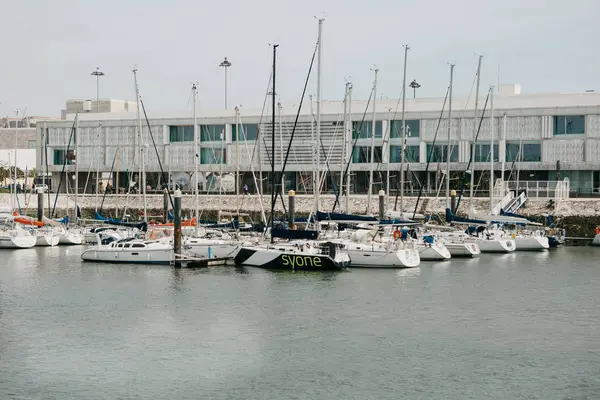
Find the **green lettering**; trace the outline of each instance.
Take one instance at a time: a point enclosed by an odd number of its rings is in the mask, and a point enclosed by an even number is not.
[[[321,267],[321,261],[320,257],[315,257],[314,260],[314,266],[319,267]]]
[[[282,261],[284,266],[290,265],[289,264],[289,260],[287,255],[282,255]]]
[[[301,256],[297,256],[295,262],[296,260],[296,265],[301,267],[305,265],[304,260],[305,259]]]
[[[311,267],[314,267],[313,259],[315,258],[312,257],[307,257],[306,262],[306,266],[309,266],[309,263]]]

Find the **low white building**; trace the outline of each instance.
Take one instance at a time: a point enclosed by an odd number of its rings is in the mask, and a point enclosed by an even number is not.
[[[490,171],[490,144],[493,138],[494,170],[497,178],[504,168],[504,177],[514,180],[518,171],[520,180],[553,181],[569,177],[572,189],[590,193],[600,188],[600,93],[542,94],[521,94],[518,85],[502,85],[493,97],[494,119],[492,136],[491,101],[486,102],[486,94],[480,95],[477,119],[475,119],[475,98],[453,98],[452,123],[448,133],[447,108],[442,112],[444,98],[406,99],[406,160],[409,172],[405,188],[409,194],[418,189],[418,181],[434,192],[437,177],[445,168],[449,132],[451,149],[450,170],[458,173],[467,170],[474,136],[480,127],[475,149],[474,170],[478,182],[482,171]],[[80,113],[77,125],[71,112],[65,120],[37,123],[38,171],[48,162],[48,169],[52,176],[52,186],[55,191],[66,159],[69,185],[73,185],[73,173],[78,169],[80,190],[93,191],[97,180],[110,179],[113,186],[126,187],[131,180],[138,181],[143,160],[148,183],[153,189],[160,188],[169,175],[184,174],[191,178],[198,161],[202,189],[208,189],[214,177],[240,170],[239,189],[248,184],[251,193],[260,174],[263,179],[263,187],[267,193],[270,187],[272,125],[270,115],[247,109],[204,112],[198,115],[199,155],[195,157],[193,115],[149,115],[149,121],[142,120],[142,137],[138,135],[135,107],[128,105],[128,112]],[[322,101],[321,138],[319,160],[321,171],[332,171],[324,182],[329,191],[338,186],[340,170],[350,170],[351,192],[364,193],[368,188],[370,170],[374,169],[374,192],[386,188],[389,176],[391,194],[396,190],[401,163],[402,129],[400,101],[377,99],[374,124],[371,105],[364,101],[353,101],[345,124],[343,101]],[[293,131],[294,135],[285,169],[286,190],[311,191],[316,149],[314,137],[316,126],[307,100],[300,113],[294,130],[297,108],[284,106],[278,113],[275,126],[275,170],[280,171]]]

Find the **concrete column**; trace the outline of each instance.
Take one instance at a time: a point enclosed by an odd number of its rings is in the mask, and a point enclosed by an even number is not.
[[[179,189],[175,191],[174,198],[174,241],[175,265],[176,269],[181,267],[182,241],[181,218],[181,206],[182,194]]]
[[[385,192],[384,190],[380,190],[379,193],[379,221],[384,220],[385,216]]]

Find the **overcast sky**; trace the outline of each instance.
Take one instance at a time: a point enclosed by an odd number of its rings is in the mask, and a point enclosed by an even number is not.
[[[229,71],[229,104],[255,108],[262,104],[271,68],[271,43],[278,43],[277,91],[285,105],[298,103],[317,34],[316,16],[325,16],[323,44],[323,98],[342,99],[346,77],[354,83],[354,98],[367,98],[372,86],[373,75],[370,69],[376,66],[380,69],[379,94],[392,98],[401,94],[403,54],[402,44],[410,43],[407,81],[416,78],[422,86],[416,96],[443,96],[448,83],[449,62],[456,62],[455,93],[466,95],[471,89],[479,53],[484,54],[483,92],[486,86],[498,82],[498,64],[501,83],[520,83],[524,92],[570,92],[599,89],[600,56],[597,41],[600,36],[600,0],[455,0],[451,1],[403,0],[202,1],[194,0],[105,0],[92,2],[77,0],[15,0],[2,2],[2,20],[0,30],[4,48],[0,65],[0,115],[14,115],[16,109],[27,109],[27,115],[59,116],[67,98],[96,98],[95,78],[89,75],[98,65],[106,75],[101,79],[100,98],[134,99],[132,68],[137,63],[141,94],[148,109],[155,115],[162,111],[177,112],[189,109],[191,81],[199,81],[201,111],[223,107],[223,69],[217,66],[226,55],[233,64]],[[313,78],[310,89],[315,94],[316,86]]]

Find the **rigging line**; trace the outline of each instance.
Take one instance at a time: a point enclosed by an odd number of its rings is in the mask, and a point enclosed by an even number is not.
[[[71,144],[75,131],[76,124],[78,119],[78,113],[76,113],[71,131],[69,138],[68,144],[66,149],[65,156],[61,173],[60,178],[59,184],[55,198],[53,207],[52,212],[50,217],[52,218],[52,215],[54,215],[58,198],[62,184],[65,173],[66,166],[69,155],[69,151]],[[68,200],[69,202],[68,195],[68,188],[67,191],[67,209],[68,207]],[[68,179],[66,184],[68,185]],[[16,176],[16,169],[15,174]],[[77,212],[77,210],[74,211]]]
[[[472,163],[474,164],[473,156],[474,156],[472,151],[470,151],[470,155],[466,170],[463,173],[461,177],[461,184],[459,197],[457,201],[456,210],[458,210],[462,197],[465,185],[466,177],[466,171],[468,171]],[[473,143],[476,143],[480,133],[485,114],[486,109],[490,98],[490,92],[488,91],[484,105],[479,123],[477,132],[475,138],[473,139]],[[474,168],[471,168],[471,173],[474,174]],[[483,175],[481,173],[480,182]]]
[[[109,185],[113,176],[114,169],[117,157],[121,147],[117,147],[114,154],[112,163],[111,168],[108,179],[107,186]],[[98,212],[99,214],[102,210],[103,206],[106,196],[107,193],[106,188],[102,197],[102,201],[99,209]],[[118,187],[116,189],[118,192]]]
[[[433,139],[433,143],[430,149],[429,153],[427,157],[427,161],[425,171],[425,175],[427,175],[432,158],[435,147],[435,144],[445,109],[446,104],[449,96],[450,87],[448,87],[446,94],[440,114]],[[423,183],[420,184],[419,192],[413,213],[412,219],[414,219],[416,214],[417,209],[423,190]],[[398,199],[398,192],[396,192],[395,203],[395,209]],[[436,181],[436,187],[437,185],[437,179]]]
[[[287,148],[281,173],[275,181],[276,182],[281,182],[283,174],[285,173],[285,168],[287,164],[292,143],[295,135],[302,106],[306,93],[312,70],[319,45],[319,41],[317,40],[313,54],[311,60],[308,72],[305,82],[299,105],[295,118],[290,139]],[[274,209],[277,198],[280,191],[275,193],[272,199],[271,210]],[[273,223],[272,222],[270,217],[269,224]],[[283,201],[283,196],[281,195],[282,203]],[[274,162],[274,153],[273,155],[273,164]]]
[[[142,107],[143,112],[146,123],[148,127],[150,137],[156,154],[159,167],[161,171],[161,176],[163,180],[164,178],[164,173],[165,175],[163,168],[155,141],[145,108],[141,95],[139,100]],[[168,190],[168,195],[171,206],[174,210],[174,206],[170,190]],[[197,162],[196,158],[194,162]],[[140,131],[140,135],[142,134]]]
[[[261,129],[263,118],[265,114],[266,104],[267,106],[268,95],[269,89],[271,85],[273,76],[271,70],[269,77],[266,93],[264,99],[260,117],[257,127],[258,131],[258,136],[261,140],[258,140],[255,142],[253,150],[251,157],[251,162],[253,162],[257,147],[258,147],[260,152],[260,145],[262,139],[264,143],[264,139],[261,134]],[[261,183],[261,190],[262,188],[262,181]],[[262,166],[259,167],[262,169]],[[265,147],[266,149],[266,142]]]
[[[360,132],[362,131],[362,127],[366,117],[369,107],[371,101],[374,93],[374,85],[369,96],[359,127],[358,133],[354,139],[353,137],[353,144],[351,149],[350,156],[345,168],[343,176],[344,176],[344,180],[348,179],[349,167],[352,161],[352,157],[356,148],[357,142],[360,136]],[[337,195],[332,210],[333,212],[339,203],[339,195]],[[351,126],[351,130],[354,137],[354,128],[355,127]],[[349,196],[349,192],[345,195]],[[353,122],[350,123],[353,125]]]
[[[334,147],[337,141],[338,128],[343,125],[339,125],[341,113],[338,113],[338,119],[336,122],[336,127],[333,133],[333,140],[329,147],[328,153],[325,149],[324,144],[322,137],[320,139],[320,144],[321,150],[325,156],[325,160],[327,169],[327,175],[329,175],[333,190],[335,195],[338,196],[338,192],[333,175],[333,173],[330,167],[329,161],[332,155]],[[319,179],[317,188],[319,191],[323,190],[326,178],[324,175],[323,179]],[[319,158],[317,158],[317,162],[319,162]]]

